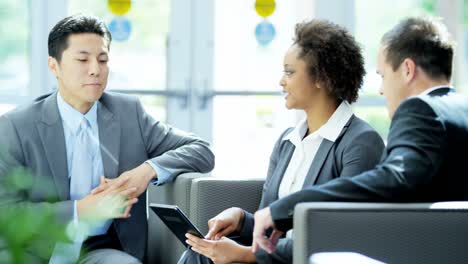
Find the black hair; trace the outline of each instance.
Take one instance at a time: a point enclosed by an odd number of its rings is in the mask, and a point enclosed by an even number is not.
[[[49,34],[48,39],[48,54],[59,62],[60,62],[62,55],[63,51],[68,47],[68,39],[69,35],[73,34],[86,33],[94,33],[106,39],[108,49],[110,49],[110,45],[112,38],[110,33],[105,23],[100,19],[96,17],[87,15],[78,14],[76,15],[69,16],[59,21],[52,29]]]

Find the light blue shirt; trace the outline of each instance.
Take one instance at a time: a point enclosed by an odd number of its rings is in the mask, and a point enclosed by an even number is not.
[[[70,105],[57,93],[57,103],[63,126],[66,146],[68,170],[68,176],[70,179],[71,173],[71,166],[73,158],[73,148],[76,137],[81,121],[84,117],[89,121],[92,129],[92,138],[95,142],[92,155],[94,157],[93,164],[93,189],[99,185],[99,180],[100,176],[105,176],[100,149],[99,132],[97,117],[97,110],[100,103],[99,101],[95,102],[89,111],[84,115]],[[156,172],[158,176],[157,180],[152,181],[153,184],[165,183],[170,176],[168,171],[152,161],[148,160],[147,162]],[[74,222],[78,224],[78,217],[76,207],[76,200],[74,206]]]
[[[100,176],[105,176],[100,148],[99,133],[99,129],[97,119],[97,113],[98,107],[101,107],[99,101],[95,102],[89,111],[84,115],[75,109],[70,105],[57,93],[57,102],[59,113],[61,117],[63,126],[65,139],[68,169],[68,177],[70,180],[71,174],[71,166],[73,158],[74,149],[73,148],[80,125],[84,116],[89,121],[91,128],[91,137],[94,142],[92,150],[93,162],[93,175],[92,188],[99,186]],[[167,181],[170,176],[170,172],[148,159],[147,163],[156,171],[157,179],[152,181],[153,184],[159,185]],[[50,263],[67,263],[59,256],[55,259],[53,255],[61,255],[59,254],[55,254],[56,251],[64,251],[69,249],[61,243],[57,244],[51,259]],[[77,200],[74,201],[73,223],[75,227],[79,225],[77,209]],[[79,235],[78,237],[70,238],[73,240],[80,243],[85,237]],[[75,256],[76,259],[79,256]]]
[[[68,171],[68,178],[71,178],[71,166],[73,158],[73,148],[76,138],[77,132],[84,116],[89,121],[92,131],[91,135],[96,144],[93,147],[93,177],[93,189],[99,185],[99,180],[100,176],[104,176],[104,172],[101,154],[99,148],[99,132],[97,120],[97,109],[99,102],[94,103],[90,110],[84,115],[70,105],[57,93],[57,102],[58,108],[62,121],[64,132],[67,156]],[[74,223],[78,224],[77,206],[76,201],[74,201]]]

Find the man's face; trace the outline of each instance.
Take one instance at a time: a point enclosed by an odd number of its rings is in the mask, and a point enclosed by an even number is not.
[[[405,81],[405,77],[404,68],[401,64],[395,72],[391,65],[387,63],[386,58],[386,50],[382,47],[378,51],[377,68],[377,72],[382,78],[382,83],[379,91],[381,95],[385,96],[388,112],[391,119],[396,110],[400,104],[403,100],[410,96],[409,89]]]
[[[61,61],[59,62],[53,58],[49,57],[49,67],[57,78],[58,82],[59,91],[63,99],[78,110],[85,109],[86,112],[92,104],[100,98],[106,86],[109,72],[108,63],[108,42],[102,37],[93,33],[81,33],[79,34],[73,34],[68,37],[68,46],[62,53]]]

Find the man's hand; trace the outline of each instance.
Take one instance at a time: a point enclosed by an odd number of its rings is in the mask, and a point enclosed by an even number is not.
[[[187,233],[186,236],[187,240],[186,241],[191,247],[192,250],[211,259],[215,264],[220,264],[236,262],[255,262],[255,257],[252,253],[249,247],[245,247],[226,237],[222,237],[218,240],[211,240],[203,239]]]
[[[89,194],[82,199],[77,201],[77,210],[79,219],[90,222],[99,221],[116,218],[126,218],[130,217],[130,211],[132,207],[138,200],[137,198],[132,198],[137,189],[135,187],[129,188],[125,187],[128,180],[125,180],[108,188],[101,192],[94,194]]]
[[[208,221],[208,225],[209,229],[208,234],[204,237],[207,239],[214,240],[218,240],[222,237],[230,234],[235,231],[240,231],[242,222],[244,218],[244,211],[239,208],[233,207],[228,209],[227,209],[222,212]]]
[[[125,181],[124,187],[127,188],[135,187],[136,191],[132,194],[131,198],[135,198],[140,196],[147,188],[151,179],[155,177],[156,173],[152,167],[148,163],[144,163],[139,166],[131,170],[125,172],[121,174],[118,178],[112,179],[101,178],[101,183],[99,186],[92,190],[91,194],[96,194],[101,192],[112,186],[117,185],[122,185]]]
[[[255,221],[253,235],[252,251],[255,253],[258,251],[259,247],[263,248],[266,251],[271,254],[276,248],[277,243],[283,232],[276,229],[274,229],[274,225],[271,214],[270,208],[268,207],[263,209],[256,212],[254,216]],[[269,229],[269,228],[273,228],[273,232],[270,237],[265,236],[265,231]]]

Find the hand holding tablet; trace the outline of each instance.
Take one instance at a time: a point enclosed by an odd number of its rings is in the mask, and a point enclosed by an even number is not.
[[[186,240],[185,236],[186,232],[201,238],[204,238],[203,234],[199,230],[189,219],[182,211],[179,207],[175,205],[170,205],[150,203],[150,207],[166,225],[179,240],[183,243],[186,248],[190,246],[184,241]]]

